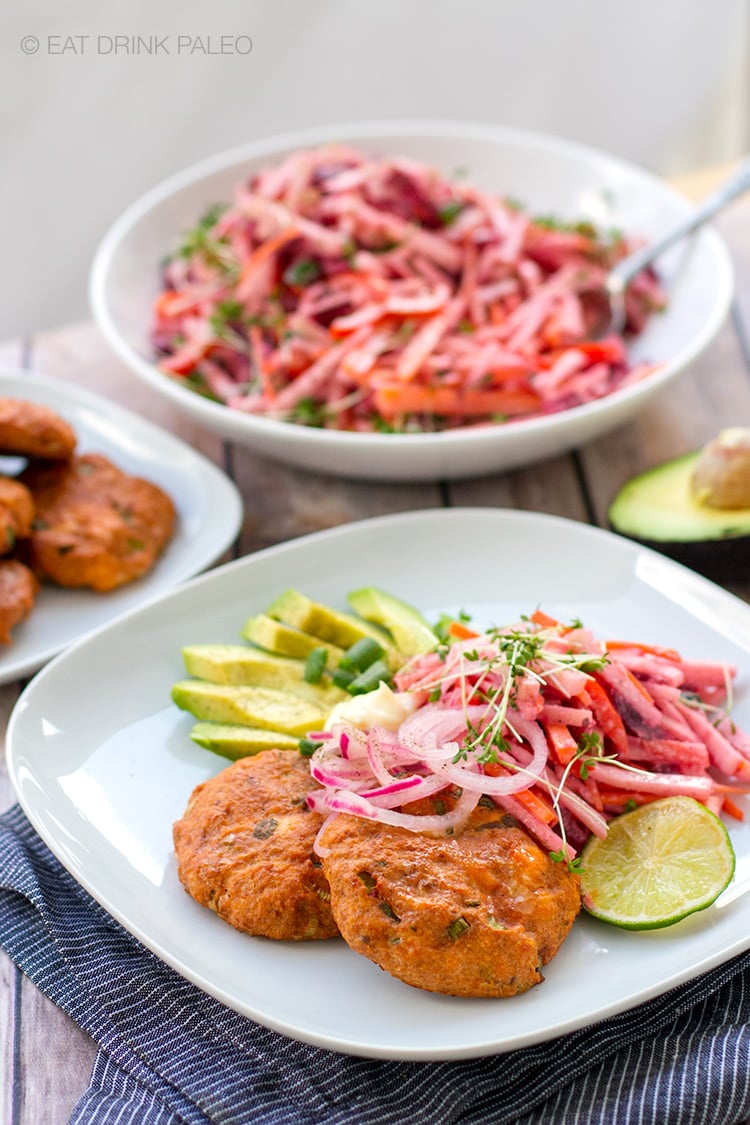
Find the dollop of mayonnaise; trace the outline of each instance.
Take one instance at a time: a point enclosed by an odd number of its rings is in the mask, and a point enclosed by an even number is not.
[[[404,720],[415,711],[418,705],[417,699],[409,693],[394,693],[382,680],[376,690],[357,696],[353,696],[336,704],[330,713],[325,724],[325,730],[331,730],[334,725],[344,723],[360,729],[367,729],[376,726],[395,732]]]

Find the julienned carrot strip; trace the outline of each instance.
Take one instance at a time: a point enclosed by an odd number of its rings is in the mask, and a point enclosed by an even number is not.
[[[584,706],[590,707],[593,712],[597,724],[605,736],[610,739],[614,747],[619,753],[627,754],[628,748],[628,736],[622,718],[609,697],[605,689],[596,680],[592,680],[587,684],[585,692],[580,696]]]
[[[464,640],[476,638],[480,635],[477,631],[470,629],[462,623],[454,620],[450,622],[447,630],[450,636],[458,640]]]
[[[167,318],[178,315],[184,311],[185,295],[179,292],[168,290],[159,294],[155,302],[155,312],[158,318]]]
[[[724,796],[721,807],[723,812],[725,812],[738,821],[744,821],[745,817],[744,811],[730,798],[726,796]]]
[[[550,825],[559,819],[553,805],[545,798],[530,788],[513,793],[513,798],[519,803],[531,814],[545,825]],[[508,775],[508,771],[501,765],[494,763],[488,763],[484,768],[486,775],[495,777]]]
[[[652,696],[644,684],[623,664],[621,664],[626,676],[634,688],[636,688],[645,700],[652,705],[655,703]]]
[[[623,813],[632,804],[642,805],[657,800],[658,796],[635,791],[621,790],[613,790],[599,785],[599,790],[602,803],[608,810],[616,810]]]
[[[546,800],[531,789],[527,789],[514,794],[516,800],[543,823],[547,825],[551,825],[557,821],[557,815],[553,807]]]
[[[244,300],[245,291],[258,268],[271,258],[276,252],[289,242],[299,236],[298,230],[294,226],[289,226],[274,237],[267,240],[257,247],[244,264],[236,288],[236,295],[239,300]]]
[[[681,655],[674,649],[622,640],[608,640],[604,642],[605,649],[615,651],[623,649],[631,649],[635,651],[660,657],[677,662],[681,662]]]
[[[575,755],[578,749],[578,744],[566,725],[557,723],[543,722],[543,726],[550,746],[557,761],[562,765],[568,764]]]
[[[534,623],[542,627],[549,628],[555,628],[560,624],[557,620],[540,609],[536,608],[530,616],[530,620]]]
[[[506,416],[527,414],[539,409],[542,400],[532,390],[476,389],[453,387],[437,387],[405,382],[381,384],[374,392],[374,406],[383,417],[391,419],[408,414],[428,413],[440,416],[470,417],[477,416]]]

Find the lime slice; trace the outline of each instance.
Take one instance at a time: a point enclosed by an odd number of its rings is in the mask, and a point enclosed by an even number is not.
[[[611,924],[630,929],[653,929],[672,925],[690,914],[710,906],[731,881],[735,867],[735,855],[726,829],[719,818],[694,799],[683,796],[674,796],[655,801],[612,820],[606,839],[592,838],[582,852],[581,886],[584,908],[592,915]]]

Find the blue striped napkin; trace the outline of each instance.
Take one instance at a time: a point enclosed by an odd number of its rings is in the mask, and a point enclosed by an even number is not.
[[[50,853],[17,806],[0,817],[0,944],[36,985],[72,1017],[99,1045],[89,1088],[69,1119],[77,1125],[194,1125],[267,1125],[502,1125],[623,1125],[636,1122],[671,1125],[736,1125],[750,1113],[750,952],[694,981],[622,1015],[554,1041],[512,1053],[470,1061],[428,1063],[379,1061],[340,1055],[295,1042],[255,1024],[202,993],[143,947],[86,894]]]

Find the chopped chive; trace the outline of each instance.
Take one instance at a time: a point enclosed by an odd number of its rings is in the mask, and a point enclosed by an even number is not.
[[[332,673],[331,679],[334,685],[341,688],[348,690],[349,686],[355,678],[355,674],[344,669],[338,668]]]
[[[460,916],[454,920],[446,927],[449,938],[454,941],[470,928],[469,924],[463,916]]]
[[[384,649],[374,638],[364,637],[357,641],[344,653],[339,662],[339,667],[351,671],[363,671],[384,655]]]
[[[305,664],[303,676],[304,680],[309,683],[318,683],[321,679],[326,667],[328,655],[327,649],[323,647],[313,648],[308,655]]]
[[[348,683],[347,689],[352,695],[364,694],[376,689],[381,681],[389,682],[390,676],[390,671],[386,663],[382,660],[377,660]]]
[[[390,919],[396,922],[400,922],[401,920],[399,916],[397,916],[390,904],[384,901],[382,901],[378,904],[381,911]]]

